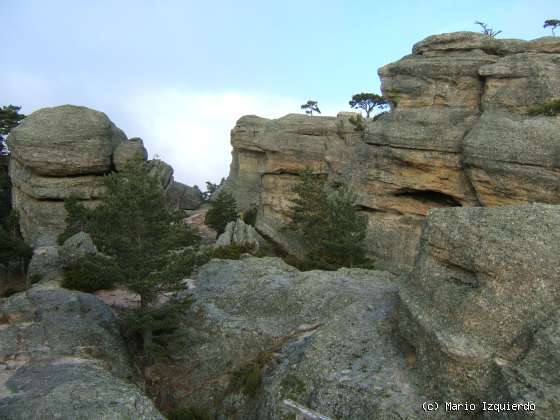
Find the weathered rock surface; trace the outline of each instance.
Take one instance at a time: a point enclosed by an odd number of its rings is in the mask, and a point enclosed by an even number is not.
[[[27,243],[35,247],[55,245],[57,236],[64,230],[66,213],[63,200],[73,194],[89,205],[95,205],[97,200],[103,195],[102,175],[112,170],[112,153],[126,138],[125,134],[110,121],[105,114],[83,107],[65,105],[57,107],[42,109],[31,114],[21,124],[10,133],[8,141],[11,152],[10,167],[10,175],[13,186],[12,192],[13,208],[19,212],[22,235]]]
[[[151,402],[131,381],[133,374],[124,343],[119,331],[117,322],[109,308],[93,295],[61,289],[36,286],[26,292],[17,294],[5,299],[0,299],[0,364],[2,368],[0,375],[0,418],[11,419],[49,418],[66,419],[164,419]]]
[[[17,127],[11,131],[8,142],[12,157],[28,169],[38,175],[59,177],[73,175],[85,175],[103,173],[111,170],[111,157],[116,147],[122,142],[126,140],[125,134],[110,121],[105,114],[83,107],[67,105],[57,107],[41,109],[31,114]]]
[[[60,247],[52,244],[51,246],[47,246],[35,248],[27,270],[27,279],[29,284],[35,283],[40,281],[44,282],[53,281],[61,281],[63,276],[62,265],[60,259]]]
[[[203,202],[202,192],[196,186],[192,187],[176,181],[173,181],[168,187],[166,191],[166,196],[168,205],[171,209],[178,210],[193,210],[199,208]]]
[[[174,170],[170,165],[163,161],[159,159],[153,159],[148,162],[151,168],[150,173],[151,175],[156,177],[160,180],[161,184],[164,189],[168,188],[171,183],[174,182],[173,175]]]
[[[346,112],[335,117],[312,117],[291,114],[275,121],[248,115],[239,120],[231,133],[232,161],[227,184],[243,209],[258,206],[257,230],[292,254],[304,252],[297,237],[282,231],[290,204],[291,188],[298,180],[297,172],[307,166],[331,180],[349,182],[358,194],[358,204],[369,218],[367,246],[378,267],[397,272],[410,271],[416,257],[421,224],[429,208],[489,206],[538,202],[560,204],[560,142],[559,117],[528,117],[528,108],[560,95],[560,38],[547,37],[529,41],[490,38],[479,33],[458,32],[431,36],[414,45],[412,54],[379,70],[383,94],[392,104],[392,112],[366,122],[363,132],[355,131]]]
[[[8,141],[12,152],[9,171],[12,184],[12,206],[20,215],[21,232],[26,242],[34,247],[55,246],[58,235],[65,230],[66,212],[64,208],[64,200],[71,196],[77,197],[88,207],[96,207],[105,194],[103,176],[113,170],[122,171],[130,160],[147,160],[147,152],[140,138],[127,139],[125,134],[110,121],[105,114],[83,107],[66,105],[52,108],[45,108],[33,113],[11,132]],[[152,174],[160,179],[166,190],[171,208],[182,209],[197,208],[201,202],[200,191],[173,180],[173,169],[163,161],[151,160]]]
[[[535,418],[554,418],[560,406],[557,375],[552,374],[560,359],[558,343],[558,303],[560,299],[560,270],[557,253],[560,248],[560,206],[542,205],[525,205],[490,208],[440,209],[431,211],[424,223],[419,255],[413,269],[401,288],[400,332],[416,350],[418,371],[425,383],[443,400],[520,402],[533,401],[537,408]]]
[[[114,152],[113,157],[113,162],[114,166],[117,171],[121,171],[125,168],[127,163],[134,160],[146,161],[148,157],[148,153],[144,146],[142,138],[132,138],[125,141],[118,145]]]
[[[98,253],[98,250],[89,234],[83,232],[79,232],[67,239],[59,249],[59,260],[62,267],[67,267],[78,261],[82,257],[89,255],[94,255]]]
[[[242,219],[239,218],[235,221],[229,222],[226,226],[225,231],[217,239],[215,246],[219,247],[228,246],[233,244],[241,246],[245,246],[250,248],[259,249],[260,245],[259,240],[259,235],[253,227],[245,223]]]
[[[418,391],[402,351],[392,335],[397,298],[397,279],[387,272],[352,269],[342,269],[336,272],[300,272],[276,258],[260,258],[249,257],[238,261],[214,260],[202,268],[191,288],[194,300],[188,316],[188,345],[174,355],[178,362],[169,368],[168,382],[159,384],[161,393],[167,395],[179,405],[195,407],[210,414],[216,412],[229,418],[258,419],[288,418],[282,407],[282,400],[288,398],[333,418],[363,419],[394,418],[415,419],[421,411],[422,396]],[[253,383],[246,375],[258,363]]]

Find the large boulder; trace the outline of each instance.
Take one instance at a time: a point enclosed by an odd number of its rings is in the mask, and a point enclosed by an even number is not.
[[[151,402],[132,381],[135,377],[124,341],[120,334],[117,321],[109,308],[93,295],[61,289],[36,286],[26,292],[17,294],[5,299],[0,299],[0,359],[3,367],[0,376],[0,417],[8,419],[52,418],[68,420],[81,419],[164,419]]]
[[[62,266],[60,259],[60,247],[55,245],[50,246],[44,246],[38,247],[33,250],[33,254],[27,270],[27,280],[28,284],[40,282],[45,282],[54,281],[58,282],[62,280],[63,275]]]
[[[31,114],[17,127],[10,133],[8,141],[11,152],[10,167],[10,176],[13,186],[12,190],[13,208],[20,213],[21,232],[26,242],[34,247],[55,245],[57,236],[64,231],[66,214],[63,200],[72,195],[78,197],[88,206],[95,206],[104,193],[103,176],[111,170],[114,150],[121,144],[127,141],[125,134],[110,121],[105,114],[83,107],[65,105],[57,107],[41,109]]]
[[[159,381],[157,392],[181,406],[194,408],[208,416],[219,415],[223,418],[270,419],[288,418],[281,403],[286,398],[332,418],[359,419],[393,418],[418,419],[425,396],[419,393],[403,351],[392,337],[398,285],[395,276],[385,272],[346,268],[335,272],[300,272],[276,258],[248,257],[238,261],[214,260],[201,268],[196,279],[191,283],[192,305],[185,319],[185,333],[189,338],[188,346],[176,346],[172,358],[177,361],[162,372],[155,368],[151,375]]]
[[[113,162],[114,166],[117,171],[122,171],[126,166],[129,161],[146,161],[148,157],[148,153],[144,146],[142,138],[132,138],[119,144],[115,150],[113,156]]]
[[[79,232],[67,239],[59,249],[59,257],[60,263],[63,267],[67,267],[77,262],[82,257],[90,255],[94,255],[98,253],[98,251],[89,234],[83,232]]]
[[[31,114],[17,127],[10,132],[8,142],[12,157],[37,175],[61,177],[66,176],[85,175],[108,172],[111,168],[111,157],[118,144],[126,140],[125,134],[112,123],[105,114],[88,108],[70,105],[41,109]]]
[[[192,187],[176,181],[173,181],[168,187],[166,191],[166,200],[170,209],[177,210],[191,210],[198,209],[203,202],[202,192],[196,187],[198,186]]]
[[[172,184],[173,180],[173,174],[174,170],[170,165],[163,161],[159,159],[154,159],[149,161],[150,170],[150,174],[158,178],[163,188],[165,189]]]
[[[419,255],[413,269],[401,288],[400,333],[416,350],[418,371],[424,383],[444,401],[494,401],[492,396],[500,396],[502,402],[517,402],[528,396],[539,408],[547,406],[559,407],[558,380],[546,377],[554,371],[560,357],[557,339],[557,317],[560,298],[560,268],[557,255],[560,244],[560,206],[544,205],[525,205],[488,208],[439,209],[430,212],[423,226]]]

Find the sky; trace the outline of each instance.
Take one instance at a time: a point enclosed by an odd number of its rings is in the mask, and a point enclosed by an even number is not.
[[[498,38],[532,39],[551,34],[542,27],[545,19],[560,18],[560,2],[556,0],[383,1],[367,0],[276,1],[216,0],[207,2],[186,0],[0,0],[0,18],[3,23],[0,51],[0,105],[20,105],[25,115],[43,107],[67,104],[81,105],[102,111],[130,137],[142,137],[151,157],[157,156],[174,166],[176,180],[192,185],[217,181],[228,174],[231,157],[230,131],[241,116],[251,114],[273,118],[300,111],[300,105],[311,99],[317,100],[323,116],[350,110],[348,103],[352,95],[363,91],[379,93],[378,68],[410,53],[413,44],[432,34],[466,30],[479,31],[474,21],[482,21],[503,32]]]

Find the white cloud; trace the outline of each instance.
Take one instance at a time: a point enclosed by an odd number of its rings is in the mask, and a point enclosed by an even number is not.
[[[251,114],[269,118],[278,118],[292,112],[299,112],[302,101],[292,98],[260,94],[230,93],[198,93],[173,90],[154,90],[126,98],[126,104],[122,105],[124,111],[122,124],[129,137],[136,136],[142,137],[151,157],[158,155],[175,168],[175,179],[188,184],[203,186],[205,181],[210,180],[215,182],[228,175],[231,158],[230,131],[241,116]]]
[[[67,103],[89,107],[103,112],[131,137],[141,137],[152,159],[155,154],[173,166],[177,180],[190,185],[196,184],[203,188],[206,180],[216,182],[228,175],[231,158],[230,131],[241,116],[251,114],[269,118],[278,118],[290,113],[301,112],[300,106],[307,98],[294,98],[262,93],[245,93],[235,92],[209,93],[167,88],[157,89],[95,89],[60,81],[51,80],[30,74],[2,71],[0,75],[0,88],[4,102],[23,106],[22,111],[28,114],[42,107],[63,105]],[[319,102],[323,115],[335,115],[339,107]]]

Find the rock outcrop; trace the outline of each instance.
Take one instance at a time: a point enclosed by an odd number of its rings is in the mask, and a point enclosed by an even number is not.
[[[358,194],[358,205],[369,218],[367,245],[378,266],[397,272],[410,271],[416,255],[422,220],[430,208],[486,206],[533,203],[560,203],[560,117],[531,117],[526,113],[530,107],[560,96],[560,39],[550,37],[529,41],[490,38],[478,33],[460,32],[429,37],[413,46],[412,54],[379,70],[383,94],[392,104],[391,112],[365,122],[364,131],[355,131],[346,112],[335,117],[311,117],[292,114],[274,121],[249,115],[240,119],[231,133],[232,163],[227,184],[243,208],[258,207],[257,230],[293,254],[301,253],[298,239],[279,229],[285,224],[291,186],[298,180],[297,172],[307,166],[337,182],[349,182]]]
[[[191,187],[179,182],[173,181],[166,191],[167,202],[170,209],[179,210],[192,210],[197,209],[202,205],[203,201],[202,193],[197,186]]]
[[[113,157],[113,161],[114,167],[116,171],[121,171],[125,169],[127,162],[136,160],[145,161],[148,159],[148,154],[143,144],[143,140],[139,138],[132,138],[118,145],[114,152]]]
[[[398,284],[394,275],[384,272],[359,269],[344,269],[334,272],[300,272],[277,258],[262,258],[248,257],[238,261],[214,260],[202,268],[191,286],[193,302],[186,319],[187,346],[179,347],[172,356],[177,362],[162,372],[155,368],[156,388],[179,406],[190,407],[208,415],[221,414],[223,418],[268,419],[287,418],[282,405],[283,399],[290,399],[332,418],[359,419],[391,418],[416,419],[425,397],[421,395],[407,366],[405,355],[392,336],[397,299]]]
[[[110,309],[93,295],[56,288],[36,286],[29,290],[0,300],[0,410],[0,417],[7,419],[53,418],[62,419],[164,419],[151,402],[132,381],[134,375],[124,342],[120,334],[117,322]]]
[[[236,245],[244,247],[252,248],[255,250],[259,249],[260,245],[260,236],[253,227],[245,223],[242,219],[239,218],[235,221],[229,222],[226,226],[225,231],[217,239],[215,246],[220,247],[232,245]]]
[[[560,408],[560,392],[556,375],[552,374],[560,361],[559,336],[560,269],[557,255],[560,248],[560,206],[544,205],[525,205],[492,208],[438,209],[430,212],[424,223],[419,255],[413,268],[400,290],[401,299],[399,329],[404,338],[416,349],[418,373],[422,376],[422,382],[444,401],[467,401],[534,402],[537,408],[534,418],[553,419]]]
[[[116,127],[103,113],[83,107],[66,105],[57,107],[40,109],[28,116],[19,126],[12,130],[8,138],[11,155],[9,172],[12,184],[12,206],[19,213],[22,234],[26,242],[34,247],[53,246],[59,234],[64,232],[66,215],[64,200],[72,195],[77,197],[88,207],[97,206],[104,194],[103,175],[115,170],[122,171],[130,160],[147,160],[147,152],[140,138],[128,139],[122,130]],[[184,209],[198,208],[202,200],[199,191],[173,180],[173,169],[163,161],[152,160],[153,174],[159,177],[167,192],[171,208]]]
[[[73,194],[89,205],[94,205],[103,194],[102,175],[108,173],[112,167],[112,155],[117,146],[127,140],[125,134],[110,121],[105,114],[83,107],[66,105],[53,108],[45,108],[35,112],[26,118],[17,128],[13,129],[8,138],[8,143],[11,151],[10,168],[10,176],[12,183],[13,207],[19,212],[22,235],[27,242],[35,247],[55,244],[57,235],[64,231],[66,214],[63,200]]]

